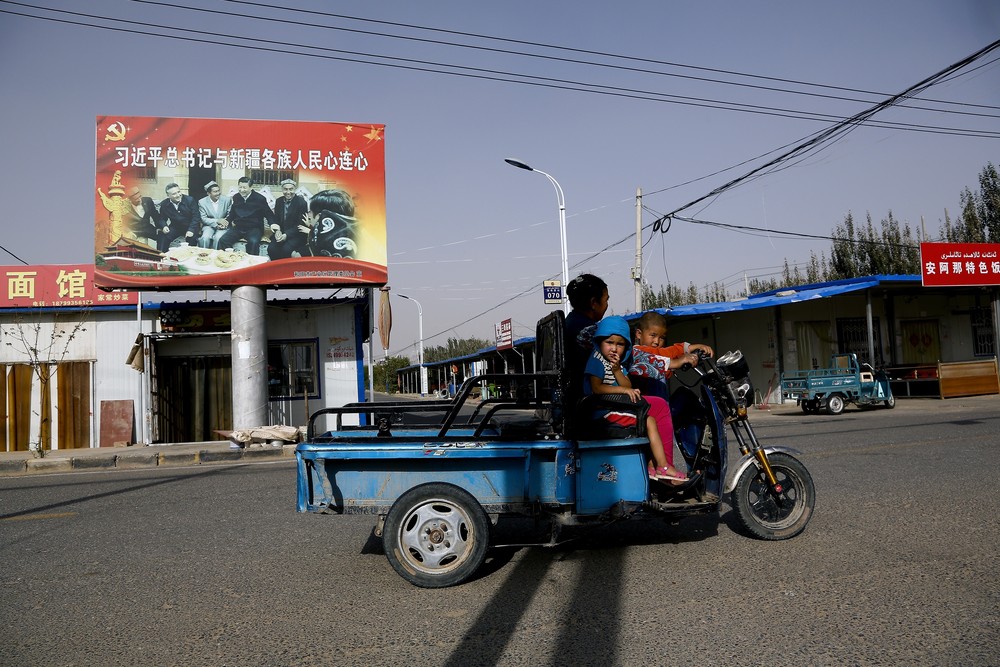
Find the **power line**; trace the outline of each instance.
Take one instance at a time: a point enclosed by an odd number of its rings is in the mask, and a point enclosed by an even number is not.
[[[659,93],[561,79],[442,63],[437,63],[411,58],[399,58],[377,54],[360,54],[368,58],[377,58],[396,62],[375,62],[356,57],[333,56],[328,53],[354,53],[341,50],[303,44],[291,44],[253,38],[258,42],[269,44],[281,44],[283,48],[274,48],[248,44],[236,44],[218,41],[218,33],[189,29],[185,30],[190,33],[209,35],[211,39],[201,39],[173,34],[163,34],[133,29],[86,23],[4,10],[0,12],[34,19],[128,33],[267,52],[327,59],[465,77],[588,93],[721,109],[821,121],[833,116],[754,105],[743,105],[733,102],[690,97],[664,95]],[[870,121],[871,116],[889,106],[900,106],[901,99],[911,99],[935,84],[930,82],[937,77],[941,77],[940,81],[947,80],[939,73],[914,87],[846,120],[841,121],[831,128],[811,136],[809,140],[745,175],[680,208],[674,210],[674,214],[721,193],[739,183],[766,173],[774,173],[779,163],[788,162],[780,168],[788,168],[797,164],[792,158],[803,159],[796,154],[809,152],[828,142],[841,138],[862,123],[880,127],[903,130],[929,131],[946,134],[959,134],[992,138],[1000,133],[954,128],[944,128],[901,123],[875,122]],[[52,9],[6,0],[0,0],[5,4],[17,5],[34,9],[78,16],[93,20],[114,21],[128,25],[150,27],[173,31],[177,26],[168,26]],[[995,43],[986,49],[945,71],[951,76],[955,76],[959,66],[970,63],[996,47]],[[469,319],[466,323],[482,316],[534,290],[534,286]],[[624,239],[575,264],[574,268],[629,239],[630,235]],[[305,53],[289,50],[287,46],[326,52],[322,53]],[[255,16],[239,15],[259,20],[277,20]],[[566,48],[540,44],[534,44],[546,48],[561,49]],[[609,57],[623,58],[624,56],[591,52]],[[252,39],[238,36],[227,35],[231,39]],[[805,82],[793,82],[799,85],[819,86]],[[264,6],[259,3],[240,2],[236,3]],[[741,76],[753,76],[735,72],[726,73]],[[451,328],[428,338],[435,337],[455,328]],[[659,63],[682,67],[690,67],[669,63]],[[538,57],[534,54],[513,54]],[[450,68],[448,70],[434,69],[436,67]],[[580,63],[604,66],[599,63]],[[653,74],[666,74],[655,72],[646,72]],[[144,4],[165,4],[147,2]],[[946,110],[936,110],[946,114]],[[660,222],[672,215],[668,214]],[[347,17],[354,20],[366,20]],[[198,9],[182,7],[191,10]],[[945,104],[953,103],[940,101]]]
[[[253,40],[254,44],[219,41],[219,33],[191,28],[184,28],[186,33],[206,35],[206,39],[176,34],[167,34],[39,16],[6,10],[0,12],[24,17],[92,28],[151,36],[174,40],[348,62],[415,71],[547,88],[615,97],[739,112],[818,122],[826,122],[840,117],[829,114],[679,95],[507,71],[354,51],[246,36],[226,35],[229,39]],[[980,138],[1000,138],[1000,132],[883,121],[874,121],[867,123],[874,127]],[[102,20],[164,30],[175,30],[174,26],[40,7],[11,0],[0,0],[0,2],[93,20]],[[314,50],[325,53],[312,53],[289,50],[289,47]],[[236,14],[243,18],[270,20],[262,17]],[[377,62],[363,58],[376,58],[392,62]],[[260,44],[275,44],[281,47],[260,46]],[[132,0],[138,2],[150,2],[150,0]],[[183,9],[204,10],[179,6]],[[337,56],[332,53],[349,54]]]
[[[824,235],[818,235],[774,229],[768,229],[751,226],[730,224],[701,219],[684,217],[674,215],[674,220],[743,232],[761,232],[767,235],[772,235],[804,239],[837,241],[858,244],[879,245],[889,247],[915,248],[919,247],[911,244],[886,242],[870,239],[848,239],[843,237]]]
[[[967,57],[880,103],[819,133],[812,135],[808,139],[770,161],[692,201],[675,209],[670,213],[660,216],[657,220],[643,228],[664,233],[669,230],[671,219],[681,219],[677,213],[700,202],[720,194],[780,163],[806,151],[815,149],[823,144],[838,140],[858,126],[859,117],[868,117],[890,107],[894,102],[927,89],[944,78],[1000,47],[999,39]],[[622,244],[632,238],[631,234],[598,251],[582,261],[575,264],[574,268],[605,251]],[[722,226],[722,223],[711,223],[690,218],[685,221]],[[782,232],[784,234],[806,236],[799,233]],[[832,237],[823,237],[816,235],[816,238],[827,240]]]
[[[888,93],[802,81],[798,80],[745,73],[731,70],[712,68],[619,54],[481,34],[383,20],[371,19],[327,12],[308,10],[283,6],[279,7],[249,0],[225,0],[231,3],[341,19],[472,38],[535,47],[557,51],[617,59],[726,75],[862,94],[878,97],[886,97]],[[422,41],[456,47],[489,50],[530,57],[545,57],[538,54],[503,50],[457,43],[365,31],[356,31],[379,36]],[[922,98],[924,102],[993,109],[1000,109],[995,106]],[[739,86],[765,88],[721,80],[700,78],[704,81]],[[612,67],[604,63],[564,59],[569,61],[605,67]],[[636,69],[637,72],[682,77],[676,74]],[[800,91],[772,88],[767,89],[796,94],[808,94]],[[170,3],[147,0],[132,1],[172,6]],[[834,98],[852,101],[862,101],[849,98]],[[350,30],[345,28],[332,27],[339,30]]]
[[[856,128],[868,118],[892,106],[898,102],[932,86],[938,81],[948,75],[983,57],[987,54],[1000,47],[999,39],[976,52],[915,84],[901,92],[833,126],[764,164],[694,200],[675,209],[654,224],[654,228],[665,219],[704,200],[728,190],[751,177],[771,168],[804,152],[818,150],[825,145],[831,144]]]
[[[25,265],[29,265],[29,263],[2,245],[0,245],[0,250],[2,250],[15,259]]]

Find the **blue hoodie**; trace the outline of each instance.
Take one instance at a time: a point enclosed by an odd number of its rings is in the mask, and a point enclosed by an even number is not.
[[[621,316],[612,316],[601,320],[597,325],[593,340],[593,350],[585,366],[583,392],[585,396],[593,393],[591,388],[589,376],[601,377],[607,384],[610,371],[610,363],[600,352],[600,344],[611,335],[620,335],[626,342],[626,347],[621,364],[623,370],[627,375],[628,361],[631,355],[631,349],[630,330],[627,322]]]
[[[630,358],[632,345],[630,329],[627,322],[623,317],[617,316],[609,316],[598,322],[594,337],[594,349],[599,352],[600,348],[600,343],[611,335],[620,335],[626,342],[627,346],[622,361],[622,366],[627,366],[627,363]]]

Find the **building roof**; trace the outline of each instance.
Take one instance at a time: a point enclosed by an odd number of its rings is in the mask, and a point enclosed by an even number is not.
[[[892,283],[908,286],[922,281],[920,275],[877,275],[809,284],[770,291],[733,301],[693,304],[653,310],[669,317],[695,316],[779,306],[794,303],[830,297]],[[635,313],[624,316],[628,321],[640,317],[642,313]]]
[[[826,298],[879,286],[898,286],[907,287],[922,283],[920,275],[905,275],[885,274],[814,283],[773,290],[732,301],[694,304],[665,308],[650,309],[669,317],[692,317],[772,307],[813,300]],[[475,353],[441,361],[429,363],[425,362],[425,366],[435,366],[478,359],[485,354],[497,351],[495,346],[482,349]],[[534,337],[525,337],[514,342],[515,346],[534,342]],[[642,312],[623,315],[625,319],[631,321],[641,317]],[[415,364],[399,370],[417,369],[419,365]]]

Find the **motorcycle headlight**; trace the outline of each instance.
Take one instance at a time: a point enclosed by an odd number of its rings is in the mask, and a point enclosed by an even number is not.
[[[745,382],[749,384],[749,367],[740,350],[728,352],[718,358],[716,362],[717,367],[728,376],[733,381],[740,385]]]

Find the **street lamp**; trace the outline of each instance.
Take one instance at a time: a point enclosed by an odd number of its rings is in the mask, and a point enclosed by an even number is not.
[[[428,382],[427,371],[424,365],[423,332],[422,319],[422,308],[420,303],[415,299],[409,296],[398,293],[396,294],[401,298],[412,301],[416,304],[418,311],[418,333],[419,337],[418,354],[418,362],[420,369],[421,396],[426,396],[428,389]]]
[[[565,206],[565,200],[563,191],[556,179],[546,172],[536,169],[521,161],[515,159],[507,158],[505,162],[515,167],[544,175],[553,185],[556,191],[559,210],[559,216],[561,251],[562,288],[564,312],[569,312],[567,289],[569,280],[568,275],[568,259],[566,235]]]

